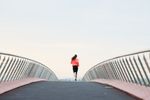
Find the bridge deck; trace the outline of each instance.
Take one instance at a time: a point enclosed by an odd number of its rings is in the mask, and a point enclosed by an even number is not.
[[[105,85],[101,85],[96,83],[76,82],[37,82],[39,83],[34,83],[18,88],[0,95],[0,100],[137,100],[137,99],[130,96],[125,93],[122,92],[111,87]]]

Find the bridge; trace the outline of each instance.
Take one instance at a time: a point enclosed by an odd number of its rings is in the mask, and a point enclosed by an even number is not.
[[[150,50],[146,50],[148,51],[143,51],[130,54],[116,57],[99,63],[94,66],[86,72],[81,81],[74,82],[60,81],[55,74],[50,68],[43,64],[34,60],[27,58],[11,54],[0,53],[0,100],[150,100]]]

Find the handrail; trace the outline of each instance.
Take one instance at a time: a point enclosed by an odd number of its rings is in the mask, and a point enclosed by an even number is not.
[[[53,80],[57,80],[57,77],[53,71],[49,68],[43,64],[39,62],[28,58],[15,55],[6,53],[0,53],[0,82],[2,82],[16,80],[32,77],[35,77],[45,79],[52,81]]]
[[[99,79],[112,79],[124,81],[147,86],[150,86],[150,50],[144,50],[146,51],[142,51],[125,55],[120,56],[109,59],[99,63],[95,65],[86,72],[83,78],[83,80],[88,81],[88,80]]]

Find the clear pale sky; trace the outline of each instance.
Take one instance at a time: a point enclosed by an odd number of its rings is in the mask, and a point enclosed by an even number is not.
[[[150,0],[0,0],[0,52],[10,53],[29,58],[36,60],[46,65],[52,69],[56,74],[60,78],[73,78],[72,68],[70,62],[71,57],[75,54],[77,54],[80,61],[79,76],[81,79],[86,71],[96,64],[107,59],[118,56],[139,51],[144,50],[150,49]]]

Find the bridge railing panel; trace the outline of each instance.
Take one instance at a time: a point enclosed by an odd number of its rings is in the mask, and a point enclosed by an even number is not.
[[[34,60],[33,60],[23,57],[15,55],[3,53],[0,53],[0,82],[4,82],[16,80],[20,80],[21,79],[33,77],[45,79],[52,81],[53,80],[57,80],[57,78],[54,72],[49,68],[43,64]]]
[[[127,82],[129,82],[146,86],[150,86],[150,50],[146,50],[148,51],[144,51],[130,54],[117,57],[101,62],[96,65],[87,71],[83,78],[83,80],[88,81],[88,80],[101,79],[107,79],[111,80],[111,79],[115,80],[119,80]]]

